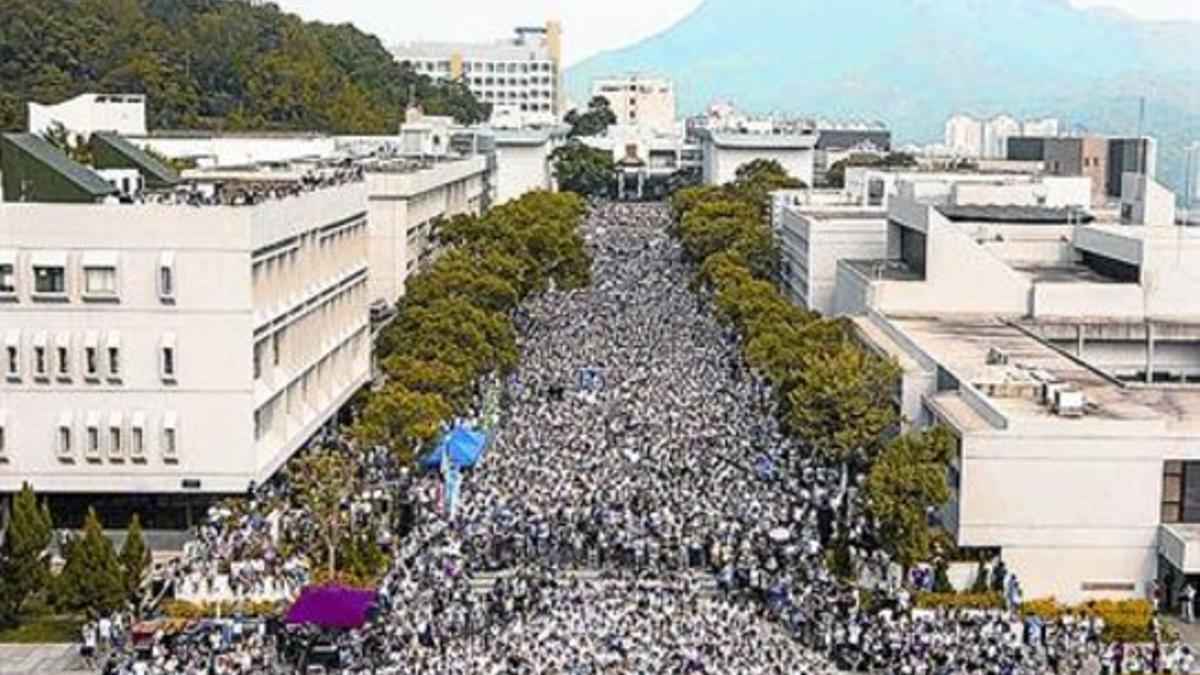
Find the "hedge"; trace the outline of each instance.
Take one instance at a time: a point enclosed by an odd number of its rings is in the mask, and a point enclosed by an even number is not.
[[[266,617],[279,615],[283,608],[283,603],[275,601],[251,601],[243,602],[229,601],[196,603],[180,600],[169,600],[163,602],[160,609],[168,618],[193,620],[208,618],[238,616]]]
[[[1002,595],[994,592],[972,593],[957,593],[951,592],[945,593],[927,592],[916,595],[915,606],[922,609],[950,609],[954,610],[967,609],[999,609],[1004,607],[1004,601]]]
[[[1103,623],[1102,638],[1111,642],[1146,642],[1154,639],[1152,623],[1154,611],[1150,602],[1141,599],[1127,600],[1093,600],[1074,606],[1062,605],[1052,598],[1041,598],[1024,603],[1021,608],[1023,614],[1027,616],[1036,616],[1047,622],[1055,621],[1065,615],[1069,615],[1099,618]]]

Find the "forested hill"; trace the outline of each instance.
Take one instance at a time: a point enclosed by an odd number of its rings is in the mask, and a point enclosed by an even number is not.
[[[332,25],[306,21],[271,4],[252,4],[242,0],[0,0],[0,129],[16,129],[25,126],[26,101],[57,102],[86,91],[146,93],[150,128],[317,130],[341,133],[394,132],[412,94],[429,114],[451,114],[467,123],[487,117],[487,109],[460,84],[437,84],[398,65],[377,38],[348,24]]]

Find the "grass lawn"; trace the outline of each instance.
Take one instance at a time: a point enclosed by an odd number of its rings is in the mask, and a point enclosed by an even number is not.
[[[0,643],[18,644],[61,643],[73,642],[79,639],[82,618],[71,616],[38,616],[25,618],[17,626],[9,628],[0,628]]]

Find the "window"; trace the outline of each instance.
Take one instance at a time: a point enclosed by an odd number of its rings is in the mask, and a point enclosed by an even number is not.
[[[66,293],[65,274],[65,266],[33,266],[35,291],[39,294],[54,295],[62,295]]]
[[[56,344],[55,353],[56,373],[60,379],[69,379],[71,374],[70,349],[70,339],[69,335],[64,334],[59,336]]]
[[[16,290],[15,264],[11,262],[0,262],[0,294],[14,294]]]
[[[262,377],[262,368],[263,352],[267,341],[263,340],[255,343],[253,350],[253,376],[256,381]]]
[[[106,352],[108,372],[109,379],[120,379],[122,370],[121,342],[119,333],[112,332],[108,335],[106,343]]]
[[[118,459],[123,458],[123,421],[120,413],[114,413],[109,421],[108,432],[108,449],[110,458]]]
[[[165,378],[173,379],[175,375],[175,367],[174,348],[165,346],[164,345],[162,355],[162,373]]]
[[[129,449],[130,457],[136,461],[144,460],[145,454],[144,429],[145,429],[145,413],[138,412],[133,415],[130,426]]]
[[[0,414],[0,457],[6,456],[6,428],[4,414]]]
[[[60,418],[56,435],[56,449],[58,456],[63,458],[71,456],[73,451],[72,436],[72,421],[70,413],[64,413]]]
[[[160,257],[157,279],[158,292],[161,300],[166,301],[173,301],[175,295],[174,272],[174,254],[170,252],[164,252]]]
[[[172,461],[176,459],[178,455],[178,437],[176,415],[172,411],[164,415],[161,444],[161,449],[163,458],[168,461]]]
[[[99,422],[99,415],[95,413],[89,413],[87,420],[85,440],[85,454],[90,459],[99,459],[101,448],[101,444]]]
[[[112,266],[103,267],[84,267],[84,293],[91,296],[111,297],[117,295],[117,268]]]
[[[283,335],[286,329],[281,329],[272,336],[272,357],[273,365],[277,367],[280,365],[281,359],[281,344],[283,340]]]
[[[49,367],[46,340],[45,334],[37,334],[34,338],[32,357],[33,361],[32,365],[34,377],[41,378],[47,377],[49,373]]]
[[[165,334],[162,339],[160,349],[160,376],[165,381],[175,381],[177,370],[175,338],[174,334]]]

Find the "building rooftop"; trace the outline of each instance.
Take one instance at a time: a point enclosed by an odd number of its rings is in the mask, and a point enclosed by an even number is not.
[[[1049,432],[1066,428],[1054,426],[1090,421],[1095,423],[1118,422],[1128,425],[1113,433],[1200,433],[1200,387],[1132,385],[1122,383],[1090,365],[1056,349],[1019,327],[990,317],[959,316],[952,318],[884,318],[912,345],[982,397],[983,402],[1011,426],[1050,421]],[[1081,417],[1061,417],[1040,399],[1045,381],[1083,394],[1086,409]],[[966,417],[954,419],[969,426],[980,423],[968,417],[973,414],[987,420],[978,405],[971,405],[971,392],[942,393],[934,401],[956,395],[969,405],[953,408]]]
[[[35,134],[27,133],[11,133],[3,135],[4,140],[16,148],[28,155],[41,165],[62,179],[74,185],[80,190],[100,199],[118,191],[94,171],[72,160],[63,152]]]
[[[995,223],[1060,225],[1080,223],[1090,223],[1095,220],[1094,216],[1078,209],[1037,206],[1005,205],[966,205],[947,204],[934,207],[945,217],[952,222],[990,222]]]

